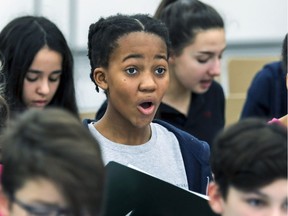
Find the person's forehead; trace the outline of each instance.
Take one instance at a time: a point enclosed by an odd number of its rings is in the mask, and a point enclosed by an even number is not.
[[[287,192],[288,180],[287,178],[278,178],[264,185],[262,185],[258,187],[241,189],[242,188],[230,185],[229,184],[228,190],[227,197],[232,196],[236,196],[248,194],[253,194],[265,197],[267,197],[276,193],[277,195],[276,191],[281,192],[282,189],[285,192],[283,193]]]
[[[147,54],[147,47],[149,48],[148,50],[155,53],[167,56],[168,52],[166,44],[161,37],[157,36],[157,35],[144,32],[135,32],[128,34],[118,39],[117,44],[117,45],[114,50],[110,53],[110,60],[115,60],[115,58],[119,59],[124,57],[119,55],[126,55],[135,53],[136,54],[144,55]]]
[[[164,38],[163,38],[159,35],[155,33],[151,32],[139,31],[133,31],[122,35],[119,37],[118,37],[117,41],[116,41],[118,45],[122,45],[122,43],[129,42],[135,42],[135,43],[139,42],[139,39],[144,38],[154,38],[155,40],[162,41],[160,42],[166,44]]]

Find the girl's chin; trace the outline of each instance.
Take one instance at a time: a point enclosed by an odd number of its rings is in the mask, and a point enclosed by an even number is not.
[[[210,88],[196,88],[198,89],[193,89],[192,92],[196,94],[202,94],[206,93],[209,89]]]
[[[29,106],[29,109],[33,109],[42,110],[47,106]]]
[[[202,94],[207,92],[211,86],[211,82],[200,82],[197,87],[192,90],[192,91],[197,94]]]

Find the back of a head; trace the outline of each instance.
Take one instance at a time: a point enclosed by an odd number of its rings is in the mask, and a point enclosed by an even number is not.
[[[8,197],[13,197],[18,190],[28,181],[37,178],[43,178],[52,181],[60,190],[72,211],[74,216],[83,214],[83,209],[88,212],[88,215],[98,215],[102,202],[102,193],[104,181],[104,168],[98,143],[94,138],[78,119],[65,111],[58,109],[50,108],[43,110],[29,110],[23,113],[17,121],[11,123],[3,133],[1,141],[3,144],[3,167],[4,165],[2,180],[3,189]]]
[[[276,124],[268,124],[264,121],[259,119],[248,119],[242,120],[225,129],[217,136],[212,146],[211,155],[211,165],[214,175],[216,183],[218,184],[223,197],[226,198],[229,185],[243,191],[252,191],[267,185],[278,179],[287,179],[287,131],[283,126]]]
[[[94,69],[98,67],[102,67],[107,68],[110,56],[113,51],[118,45],[117,43],[119,38],[130,33],[135,32],[141,32],[141,31],[157,35],[166,43],[167,49],[167,53],[169,49],[170,43],[168,32],[166,27],[163,23],[158,20],[154,19],[149,16],[144,14],[126,15],[121,14],[117,14],[106,18],[101,18],[95,23],[90,25],[88,36],[88,56],[90,60],[91,71],[90,76],[91,80],[95,83],[97,90],[97,86],[94,81],[93,74]]]
[[[155,13],[154,17],[164,22],[168,28],[172,46],[172,50],[176,55],[180,55],[183,48],[189,44],[194,42],[197,33],[204,30],[215,29],[219,28],[224,29],[224,22],[220,14],[211,6],[200,1],[196,0],[162,0],[157,9]]]
[[[64,36],[55,23],[44,17],[40,16],[22,16],[14,19],[7,24],[0,32],[0,52],[3,57],[4,66],[3,70],[5,75],[6,89],[5,93],[7,101],[10,106],[11,111],[21,111],[26,108],[22,100],[23,84],[26,73],[32,63],[34,58],[40,49],[46,46],[52,50],[60,53],[63,58],[61,79],[58,90],[50,104],[62,105],[64,107],[70,107],[71,111],[74,113],[78,112],[75,100],[73,100],[74,94],[73,63],[73,59],[71,51]]]

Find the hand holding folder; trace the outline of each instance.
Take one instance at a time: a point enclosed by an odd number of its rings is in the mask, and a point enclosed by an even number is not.
[[[132,216],[210,216],[216,216],[217,214],[213,213],[207,201],[207,197],[181,188],[133,168],[114,162],[109,162],[106,166],[107,179],[105,199],[104,210],[104,216],[123,216],[127,215]]]

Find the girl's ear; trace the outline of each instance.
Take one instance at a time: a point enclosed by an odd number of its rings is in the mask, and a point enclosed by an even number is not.
[[[209,201],[208,201],[211,208],[215,213],[219,214],[223,213],[223,207],[224,201],[223,203],[223,198],[219,190],[219,186],[214,182],[211,182],[209,185],[208,193],[209,197]]]
[[[168,61],[170,65],[171,63],[171,65],[175,64],[175,60],[176,56],[174,51],[173,53],[172,49],[170,52]]]
[[[107,90],[108,88],[107,77],[106,70],[102,67],[98,67],[100,68],[96,68],[93,72],[93,76],[95,83],[103,90]]]

